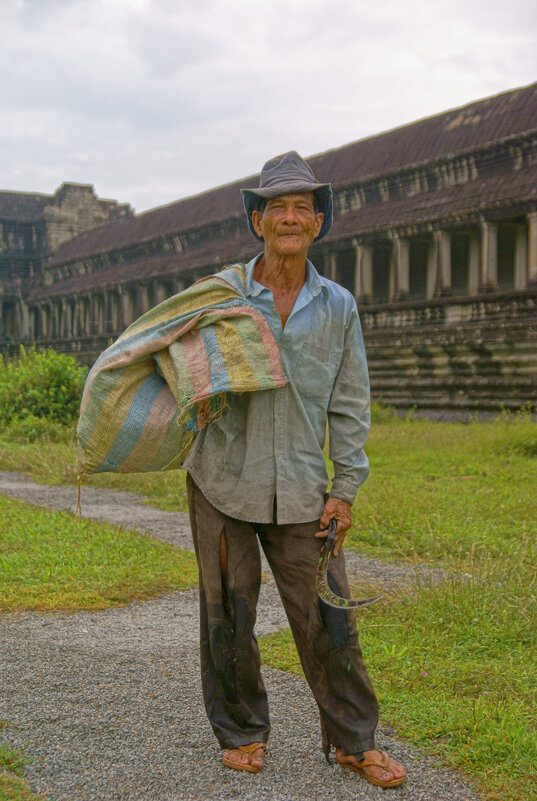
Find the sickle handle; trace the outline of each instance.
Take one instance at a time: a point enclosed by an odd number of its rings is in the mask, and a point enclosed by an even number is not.
[[[335,539],[337,528],[337,521],[335,518],[331,518],[329,522],[327,539],[326,542],[326,547],[329,552],[332,550],[335,543]]]
[[[329,523],[327,537],[325,544],[322,549],[317,569],[316,578],[316,587],[319,597],[330,606],[337,608],[350,609],[369,605],[381,599],[383,595],[365,599],[350,599],[344,598],[334,593],[329,586],[327,573],[329,560],[331,554],[334,546],[337,527],[337,520],[332,518]]]

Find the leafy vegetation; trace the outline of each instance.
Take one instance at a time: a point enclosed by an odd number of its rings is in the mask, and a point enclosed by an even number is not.
[[[36,418],[43,418],[66,425],[75,421],[78,415],[81,396],[87,369],[70,356],[51,350],[40,352],[33,350],[27,352],[21,347],[19,357],[5,361],[0,355],[0,425],[4,428],[14,421],[21,423],[29,416]]]

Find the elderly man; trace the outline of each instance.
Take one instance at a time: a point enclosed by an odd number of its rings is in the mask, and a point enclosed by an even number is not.
[[[306,255],[311,244],[327,234],[332,222],[332,191],[330,185],[318,183],[306,162],[294,151],[267,162],[262,171],[259,189],[241,190],[251,232],[264,243],[264,251],[246,266],[246,298],[267,319],[279,349],[288,384],[276,389],[231,396],[222,417],[200,432],[186,461],[189,509],[200,574],[202,684],[207,714],[224,752],[223,762],[227,767],[257,773],[262,766],[270,728],[266,693],[260,673],[260,661],[254,627],[261,576],[260,543],[274,575],[287,614],[304,672],[319,706],[326,755],[334,745],[338,764],[385,788],[405,782],[405,768],[375,748],[374,735],[378,718],[377,701],[362,659],[353,612],[331,608],[316,596],[315,575],[323,540],[331,517],[338,521],[334,555],[329,578],[333,591],[349,593],[341,545],[351,524],[351,509],[358,487],[368,476],[368,462],[363,450],[369,427],[369,390],[365,354],[355,301],[348,291],[319,275]],[[330,454],[335,473],[329,497],[326,493],[328,480],[323,450],[328,419]]]

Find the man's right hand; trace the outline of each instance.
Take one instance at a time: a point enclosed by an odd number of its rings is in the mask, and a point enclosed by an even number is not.
[[[352,509],[350,504],[343,500],[335,498],[329,498],[325,504],[324,511],[320,521],[321,530],[315,534],[315,538],[326,538],[328,535],[328,527],[331,519],[337,519],[337,525],[333,555],[337,556],[344,542],[346,535],[352,524]]]

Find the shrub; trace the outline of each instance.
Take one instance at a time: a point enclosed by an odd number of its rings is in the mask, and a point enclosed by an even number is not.
[[[396,410],[393,406],[383,405],[377,402],[373,402],[371,405],[371,419],[373,424],[392,424],[398,421],[399,417]]]
[[[5,428],[14,420],[22,421],[29,417],[42,418],[66,425],[72,423],[78,416],[81,395],[88,369],[76,361],[73,357],[50,350],[39,352],[33,350],[26,352],[22,346],[19,356],[13,359],[5,360],[0,357],[0,427]]]
[[[2,433],[3,439],[11,442],[24,443],[31,443],[42,440],[57,443],[66,443],[74,440],[74,427],[65,425],[56,421],[41,417],[37,417],[33,414],[29,414],[23,418],[13,417],[9,423],[3,428]]]

